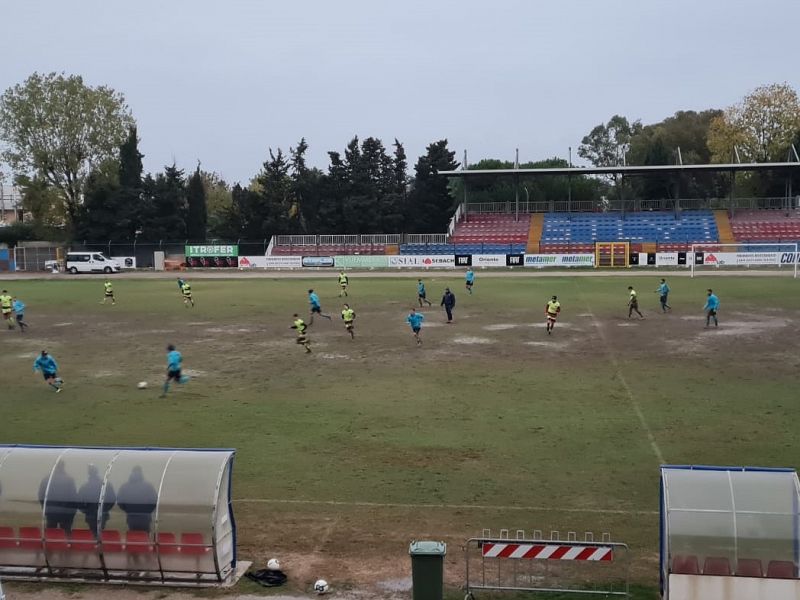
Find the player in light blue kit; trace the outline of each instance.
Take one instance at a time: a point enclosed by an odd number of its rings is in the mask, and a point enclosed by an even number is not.
[[[331,316],[321,313],[321,307],[320,300],[318,296],[313,289],[309,289],[308,291],[309,297],[308,295],[310,306],[310,315],[309,326],[313,324],[314,320],[314,315],[317,314],[331,321]]]
[[[422,313],[418,313],[415,308],[412,308],[410,314],[407,316],[406,321],[410,326],[414,334],[417,345],[421,345],[422,341],[420,337],[420,333],[424,316]]]
[[[465,283],[467,292],[472,296],[472,289],[474,284],[475,276],[474,271],[470,268],[466,271],[465,278]]]
[[[166,380],[163,386],[163,392],[160,397],[165,397],[169,389],[170,382],[174,381],[179,384],[184,384],[189,381],[189,377],[181,374],[182,364],[182,355],[172,343],[167,346],[167,375]]]
[[[655,292],[659,294],[662,311],[664,313],[671,310],[671,308],[668,304],[668,297],[670,289],[664,278],[661,278],[659,287]]]
[[[57,376],[58,366],[54,358],[48,354],[46,350],[42,350],[40,355],[35,361],[33,367],[34,372],[41,371],[45,380],[55,391],[57,393],[61,391],[63,384],[63,380]]]
[[[418,298],[419,306],[422,307],[424,302],[428,304],[428,306],[432,306],[432,303],[427,299],[426,294],[426,290],[425,285],[422,279],[418,279],[417,289],[418,291]]]
[[[20,328],[20,332],[24,333],[25,328],[29,326],[24,320],[24,314],[26,306],[22,301],[15,297],[12,303],[12,308],[15,314],[16,320]]]
[[[712,289],[708,289],[707,292],[708,295],[706,303],[703,308],[706,312],[706,323],[705,327],[708,328],[712,319],[713,319],[715,327],[718,327],[717,313],[720,303],[719,298],[714,294]]]

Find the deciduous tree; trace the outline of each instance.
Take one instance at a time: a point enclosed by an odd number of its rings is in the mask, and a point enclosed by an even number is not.
[[[106,86],[91,87],[85,84],[80,76],[53,73],[45,74],[34,73],[24,82],[8,89],[0,97],[0,137],[9,147],[3,155],[16,173],[35,176],[53,186],[60,194],[68,220],[71,225],[80,204],[84,183],[89,173],[107,159],[115,156],[134,121],[123,95]]]
[[[734,145],[738,150],[740,159],[744,162],[782,161],[786,159],[791,144],[800,130],[800,102],[796,91],[786,83],[761,86],[748,95],[739,103],[726,109],[723,114],[714,119],[710,127],[708,145],[716,162],[727,162],[732,159]]]

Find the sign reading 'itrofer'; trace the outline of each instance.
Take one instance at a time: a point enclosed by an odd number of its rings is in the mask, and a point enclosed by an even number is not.
[[[238,257],[238,245],[222,245],[215,244],[211,245],[185,245],[185,254],[187,258],[194,257]]]

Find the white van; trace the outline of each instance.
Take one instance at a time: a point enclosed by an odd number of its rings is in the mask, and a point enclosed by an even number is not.
[[[115,260],[107,258],[100,252],[68,252],[66,262],[66,268],[67,272],[73,274],[99,272],[109,274],[113,272],[119,272],[121,268],[120,264]]]

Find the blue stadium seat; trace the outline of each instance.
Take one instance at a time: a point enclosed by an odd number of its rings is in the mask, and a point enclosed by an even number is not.
[[[584,244],[605,241],[659,242],[668,243],[700,243],[717,242],[719,238],[715,217],[711,211],[694,211],[681,213],[678,217],[672,212],[644,212],[623,214],[615,213],[550,213],[545,216],[541,244],[569,243]]]

